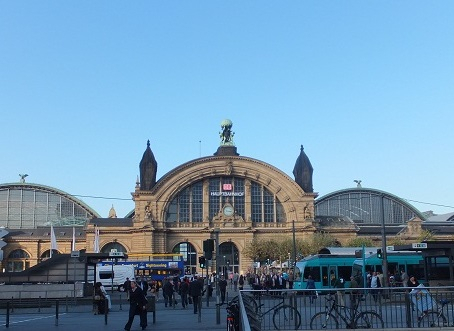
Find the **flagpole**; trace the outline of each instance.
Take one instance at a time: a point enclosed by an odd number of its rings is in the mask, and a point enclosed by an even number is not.
[[[52,258],[54,248],[56,250],[58,250],[56,238],[53,226],[53,224],[51,224],[51,237],[50,254],[50,258]]]
[[[99,253],[99,230],[97,226],[95,226],[95,230],[94,247],[94,251],[95,253]]]
[[[76,250],[75,245],[75,227],[73,227],[73,231],[72,246],[72,251],[75,251]]]

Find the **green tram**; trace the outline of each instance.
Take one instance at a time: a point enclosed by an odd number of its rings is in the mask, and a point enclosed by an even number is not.
[[[315,287],[318,289],[331,288],[330,283],[331,275],[334,274],[336,278],[343,278],[345,282],[345,286],[348,287],[352,270],[352,266],[356,258],[355,255],[344,255],[322,254],[309,256],[296,263],[295,268],[295,274],[293,286],[293,289],[306,289],[308,276],[311,276],[315,283]]]
[[[377,252],[380,247],[327,247],[320,250],[319,254],[308,256],[296,263],[294,272],[295,274],[293,286],[294,289],[305,289],[307,285],[307,279],[310,274],[314,281],[317,289],[325,289],[331,287],[330,281],[332,273],[337,278],[343,278],[345,282],[345,287],[349,286],[352,273],[352,267],[355,260],[364,253],[364,256],[369,256]]]
[[[393,252],[387,251],[387,265],[388,273],[391,279],[393,277],[394,282],[390,279],[389,285],[402,286],[400,279],[400,271],[404,269],[408,276],[414,276],[421,283],[429,285],[429,281],[435,281],[434,285],[441,285],[436,282],[441,282],[445,280],[447,275],[449,275],[449,262],[447,257],[426,257],[426,267],[424,264],[424,259],[421,252],[411,252],[397,251]],[[361,280],[360,285],[362,286],[364,282],[364,277],[365,273],[376,271],[382,272],[382,268],[383,260],[374,254],[363,259],[358,258],[353,263],[352,273],[356,278]],[[425,274],[425,268],[427,269]]]
[[[312,255],[305,258],[296,263],[295,268],[295,274],[293,286],[294,289],[306,289],[308,276],[311,275],[317,289],[326,289],[331,287],[330,279],[332,274],[337,278],[344,278],[346,288],[350,285],[350,278],[352,275],[357,279],[360,286],[363,287],[365,277],[367,272],[374,271],[383,271],[383,259],[377,257],[377,247],[369,247],[364,249],[364,258],[359,258],[362,254],[362,248],[350,248],[334,249],[331,254],[324,254]],[[400,271],[404,269],[408,276],[414,275],[420,283],[437,285],[446,279],[449,274],[449,262],[447,257],[427,257],[425,262],[420,251],[415,252],[387,250],[387,268],[389,276],[393,276],[393,281],[387,282],[392,286],[402,286],[400,279]]]

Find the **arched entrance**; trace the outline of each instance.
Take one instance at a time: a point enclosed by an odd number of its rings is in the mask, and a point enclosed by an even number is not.
[[[226,275],[226,278],[234,273],[239,272],[240,267],[239,264],[239,250],[233,242],[229,241],[220,244],[219,249],[219,256],[218,254],[220,260],[218,264],[218,272]]]
[[[50,253],[51,251],[49,250],[44,251],[41,255],[40,258],[41,261],[44,261],[50,258]],[[54,256],[60,253],[59,252],[59,251],[55,249],[54,250],[53,248],[52,253]]]
[[[9,272],[19,272],[24,270],[30,267],[30,255],[25,251],[21,249],[16,249],[11,252],[8,256],[7,262],[6,265],[6,271]]]
[[[183,242],[178,244],[173,248],[172,253],[175,253],[182,254],[185,267],[185,274],[194,274],[196,273],[197,265],[197,254],[196,250],[193,245],[187,242]]]
[[[118,252],[128,253],[125,247],[121,244],[117,242],[110,242],[103,246],[101,250],[101,253],[108,253],[112,251],[112,250],[116,250]]]

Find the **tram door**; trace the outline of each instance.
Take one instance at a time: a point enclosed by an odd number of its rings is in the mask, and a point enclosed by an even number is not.
[[[331,287],[333,286],[333,277],[334,279],[334,280],[338,278],[337,270],[337,266],[329,266],[329,269],[328,286]]]
[[[331,287],[331,280],[333,276],[337,279],[337,267],[335,266],[322,266],[322,286],[325,287]]]

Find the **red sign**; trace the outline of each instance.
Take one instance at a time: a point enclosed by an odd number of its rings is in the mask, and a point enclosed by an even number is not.
[[[232,184],[223,184],[223,190],[226,191],[231,191],[232,189]]]

